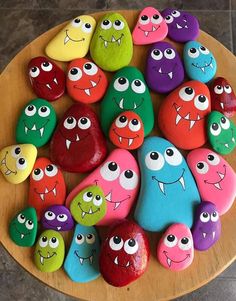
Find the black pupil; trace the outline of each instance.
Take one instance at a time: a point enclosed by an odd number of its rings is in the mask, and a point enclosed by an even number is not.
[[[231,86],[227,85],[225,87],[226,89],[230,89],[228,88]]]
[[[87,24],[86,22],[85,27],[89,29],[90,27],[91,29],[91,26],[88,22]]]
[[[20,215],[21,219],[24,219],[26,217],[22,214]]]
[[[151,159],[153,160],[157,160],[159,156],[157,152],[152,152],[150,155]]]
[[[134,125],[138,125],[138,120],[136,119],[132,119],[131,123]]]
[[[190,51],[192,53],[196,53],[196,48],[191,48]]]
[[[32,225],[33,223],[30,219],[28,222],[29,225]]]
[[[20,158],[19,160],[19,164],[22,165],[25,163],[25,159],[24,158]]]
[[[169,242],[173,242],[175,240],[175,236],[173,235],[169,235],[168,234],[167,239]]]
[[[136,243],[137,242],[133,239],[129,239],[128,244],[130,247],[134,247]]]
[[[141,19],[144,21],[148,19],[148,16],[147,15],[143,15],[142,17],[141,15]]]
[[[170,49],[168,49],[166,50],[167,54],[172,54],[172,50]]]
[[[88,63],[86,64],[85,65],[85,69],[90,70],[92,67],[92,65]]]
[[[97,199],[95,200],[100,200],[102,198],[98,195],[97,194],[95,198]]]
[[[52,212],[48,212],[48,215],[51,216],[54,214]]]
[[[78,234],[77,237],[78,240],[81,240],[82,239],[82,235],[80,234]]]
[[[201,46],[200,49],[204,51],[207,49],[203,46]]]
[[[40,168],[39,170],[38,168],[34,170],[34,174],[37,175],[41,174],[40,173]]]
[[[44,67],[48,67],[49,66],[49,62],[44,62],[43,65]]]
[[[65,216],[62,214],[60,214],[59,217],[62,218]]]
[[[156,56],[160,54],[160,51],[156,49],[156,50],[153,51],[154,55],[156,55]]]
[[[182,244],[187,244],[189,241],[190,240],[186,237],[185,237],[181,239]]]
[[[92,195],[92,192],[87,192],[87,196],[90,197],[92,197],[93,193]]]
[[[168,156],[173,156],[174,152],[172,149],[168,149],[167,148],[166,153]]]
[[[18,154],[16,155],[20,154],[20,150],[21,152],[20,147],[17,147],[15,150],[15,154]]]
[[[120,24],[121,26],[121,21],[120,20],[116,20],[115,23],[115,25],[119,26]]]
[[[219,85],[216,87],[220,90],[222,87]]]
[[[204,164],[201,162],[197,164],[197,166],[199,169],[203,169],[204,168]]]
[[[212,155],[208,155],[208,160],[213,161],[214,160],[214,156]]]
[[[201,103],[204,103],[206,101],[206,97],[204,95],[200,95],[199,98],[198,98]]]
[[[154,16],[153,14],[153,19],[157,20],[159,17],[159,15],[155,14]]]
[[[119,84],[124,85],[126,83],[126,79],[124,77],[120,77],[122,78],[118,78],[120,79],[118,80]]]
[[[212,217],[214,217],[218,216],[217,215],[216,211],[215,213],[214,211],[212,215],[214,216]]]
[[[72,68],[70,72],[72,75],[76,75],[78,72],[79,71],[75,68]]]
[[[125,123],[127,119],[126,116],[122,116],[124,115],[120,116],[119,120],[121,123]]]
[[[108,25],[110,23],[109,20],[104,20],[103,23],[104,25]]]
[[[212,129],[215,130],[216,130],[220,127],[219,126],[217,123],[213,123],[212,125]]]
[[[41,112],[46,112],[47,111],[47,107],[43,106],[42,108],[41,106]]]
[[[171,13],[175,14],[178,12],[174,11]]]
[[[134,82],[135,86],[139,86],[137,87],[141,86],[141,82],[139,80],[135,80]]]
[[[68,117],[67,120],[68,123],[71,124],[73,123],[74,119],[73,117]]]
[[[52,165],[48,165],[46,168],[46,170],[50,172],[51,171],[53,170],[53,166]]]
[[[47,237],[44,236],[42,239],[43,242],[46,242],[47,241]]]
[[[57,240],[54,236],[51,240],[54,244]]]
[[[185,93],[189,95],[191,95],[193,93],[193,89],[191,87],[187,87],[185,90]]]
[[[33,111],[34,107],[35,106],[30,105],[29,107],[28,105],[28,110],[31,111]]]
[[[92,237],[92,234],[88,234],[87,237],[89,239],[93,238]]]
[[[116,235],[113,239],[113,240],[115,244],[119,244],[121,242],[121,238],[117,236]]]
[[[88,122],[87,118],[81,118],[81,122],[83,125],[87,123]]]
[[[223,124],[226,123],[226,119],[223,117],[221,117],[221,121]]]
[[[75,19],[74,21],[75,23],[79,23],[80,21],[80,19]]]
[[[203,215],[204,218],[207,218],[208,217],[208,213],[204,212]]]
[[[115,162],[111,162],[111,164],[110,162],[108,166],[109,170],[114,171],[118,168],[117,164]]]
[[[32,67],[31,70],[32,72],[36,72],[37,71],[37,67]]]
[[[170,15],[166,16],[166,20],[170,20],[170,16],[168,16]]]
[[[124,174],[125,174],[125,177],[129,179],[133,177],[133,172],[130,170],[126,170]]]

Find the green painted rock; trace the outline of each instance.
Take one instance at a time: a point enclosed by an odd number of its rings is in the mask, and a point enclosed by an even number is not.
[[[102,17],[99,21],[92,39],[90,46],[90,54],[95,63],[103,69],[107,71],[115,71],[129,64],[132,58],[133,52],[133,45],[131,33],[127,23],[123,16],[118,13],[109,13]]]
[[[82,225],[86,226],[90,226],[94,225],[100,221],[106,214],[107,206],[105,198],[103,191],[100,187],[95,185],[96,186],[91,186],[87,187],[80,192],[72,201],[70,205],[70,210],[72,215],[76,222]]]
[[[45,230],[40,236],[37,242],[34,254],[34,260],[35,264],[40,271],[45,272],[53,272],[59,269],[62,265],[64,260],[65,254],[65,246],[63,238],[61,234],[60,233],[53,230]]]
[[[217,111],[213,111],[209,114],[207,124],[207,130],[209,141],[213,149],[217,152],[224,155],[228,154],[233,151],[236,145],[236,127],[234,123],[229,119],[221,113]]]
[[[55,128],[57,119],[55,111],[51,104],[47,101],[40,98],[38,98],[31,101],[26,105],[22,111],[17,124],[16,131],[16,139],[17,143],[30,143],[36,146],[36,147],[40,147],[44,145],[48,142],[52,135]]]
[[[112,123],[117,116],[123,112],[128,111],[132,111],[139,115],[144,125],[144,135],[147,136],[151,131],[153,127],[154,123],[154,115],[152,102],[149,90],[142,74],[136,67],[127,66],[118,71],[114,76],[110,84],[106,94],[101,104],[101,125],[104,132],[108,137],[110,127]]]
[[[17,213],[17,214],[12,220],[10,223],[9,227],[9,231],[10,237],[18,246],[29,247],[33,246],[35,242],[36,238],[38,225],[37,220],[37,216],[36,211],[33,207],[29,207],[25,209]]]

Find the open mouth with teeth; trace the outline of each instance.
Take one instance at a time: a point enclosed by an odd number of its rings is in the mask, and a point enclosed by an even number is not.
[[[164,75],[168,76],[171,81],[173,77],[173,73],[175,69],[177,66],[177,64],[175,64],[171,71],[167,72],[165,72],[161,69],[163,68],[161,66],[159,69],[155,66],[154,65],[153,69],[158,72],[162,75]]]
[[[129,195],[125,198],[123,200],[117,201],[113,201],[112,198],[112,191],[110,191],[105,197],[106,201],[110,203],[114,204],[114,206],[113,210],[115,210],[119,207],[121,203],[131,198],[131,196]]]
[[[212,56],[209,63],[205,63],[205,65],[200,66],[197,62],[197,64],[192,63],[193,66],[199,69],[201,69],[201,70],[205,75],[206,71],[205,69],[209,67],[212,69],[213,69],[213,62],[212,64],[213,59]]]
[[[128,262],[124,265],[120,263],[119,264],[118,257],[117,255],[114,259],[115,260],[113,260],[111,255],[109,253],[108,255],[110,259],[115,265],[120,267],[127,268],[132,266],[132,264],[130,261],[126,261]]]
[[[211,233],[206,232],[205,233],[201,227],[200,231],[201,229],[202,235],[204,239],[209,238],[211,239],[211,237],[213,241],[215,238],[216,231],[215,233],[215,231],[209,232]]]
[[[36,81],[36,85],[43,87],[45,87],[46,86],[48,90],[48,92],[49,94],[52,89],[53,89],[53,85],[55,88],[55,85],[58,86],[58,82],[56,76],[56,71],[54,74],[53,80],[52,78],[51,82],[46,82],[48,83]]]
[[[65,140],[65,142],[67,150],[69,150],[71,145],[71,143],[75,143],[85,139],[90,135],[88,134],[83,137],[81,137],[77,134],[76,133],[76,138],[72,140],[65,137],[64,136],[62,132],[60,130],[60,132],[62,136]]]
[[[74,88],[78,89],[82,91],[89,96],[91,95],[91,91],[90,90],[94,88],[99,84],[101,78],[101,74],[98,78],[98,81],[97,82],[90,80],[91,86],[87,88],[81,88],[77,85],[74,85]]]
[[[1,165],[5,166],[6,169],[5,174],[5,175],[9,175],[13,173],[14,174],[16,175],[17,173],[17,171],[12,171],[7,165],[7,161],[6,160],[8,152],[9,151],[7,151],[4,158],[3,159],[2,158]]]
[[[125,105],[124,104],[124,100],[125,102],[124,98],[121,98],[119,102],[118,101],[116,98],[113,98],[113,102],[114,100],[116,104],[121,110],[135,110],[141,106],[144,100],[142,97],[140,101],[139,103],[138,105],[134,100],[133,103],[133,107],[128,107]]]
[[[226,175],[226,166],[225,164],[223,165],[224,169],[224,173],[218,172],[217,173],[220,179],[219,181],[213,182],[209,182],[208,180],[204,180],[204,183],[207,184],[214,185],[218,190],[222,190],[221,183],[224,179]]]
[[[149,34],[150,33],[154,32],[160,28],[160,25],[156,27],[154,26],[153,25],[151,30],[146,30],[142,29],[139,25],[138,28],[139,29],[143,32],[145,33],[143,34],[147,37]]]
[[[176,264],[184,262],[186,259],[190,258],[190,253],[189,255],[188,253],[184,259],[179,261],[175,260],[169,258],[167,254],[168,253],[167,251],[163,251],[163,253],[166,257],[166,261],[169,267],[171,267],[172,262]]]
[[[66,45],[69,41],[76,42],[80,42],[85,41],[85,38],[79,39],[73,39],[69,36],[68,31],[70,30],[66,29],[68,30],[65,30],[66,35],[64,41],[64,45]]]
[[[26,120],[23,121],[24,125],[25,134],[26,134],[27,136],[28,132],[32,131],[36,132],[37,130],[40,134],[40,138],[42,138],[44,131],[44,130],[46,126],[49,121],[49,119],[47,119],[47,120],[43,126],[39,128],[38,127],[37,129],[35,124],[31,127],[33,128],[29,128],[26,124]]]
[[[80,209],[82,213],[81,216],[83,218],[87,215],[91,215],[96,213],[100,211],[100,208],[96,208],[98,209],[94,211],[93,210],[91,206],[90,207],[89,211],[84,211],[86,210],[82,209],[81,204],[79,201],[78,206]]]
[[[48,253],[47,256],[43,256],[40,250],[38,250],[38,253],[40,257],[40,262],[43,266],[44,265],[44,261],[49,259],[56,255],[58,254],[55,252],[54,251],[51,255],[49,254],[51,253],[47,252]]]
[[[185,19],[183,19],[183,22],[185,22],[184,26],[182,23],[180,26],[180,24],[176,22],[172,27],[175,29],[188,29],[187,20]]]
[[[37,193],[40,197],[43,202],[45,200],[45,196],[49,194],[49,193],[53,193],[53,194],[56,198],[57,192],[56,187],[58,183],[59,182],[55,182],[55,184],[53,188],[49,190],[48,189],[47,187],[46,187],[44,192],[38,192],[35,187],[35,190],[34,188],[35,193]]]
[[[20,237],[22,240],[25,236],[30,235],[30,232],[24,233],[20,232],[17,228],[15,224],[14,225],[14,229],[15,227],[16,232],[20,234]]]
[[[174,102],[173,106],[175,109],[177,114],[176,117],[175,123],[176,125],[181,121],[179,120],[184,120],[189,122],[189,130],[194,126],[197,121],[204,119],[204,117],[200,117],[199,113],[198,115],[197,113],[197,119],[190,119],[190,114],[189,112],[186,116],[182,116],[182,114],[180,114],[181,106],[179,106],[175,103]]]
[[[116,39],[112,34],[111,40],[106,40],[103,38],[104,37],[100,35],[99,37],[102,41],[104,43],[104,47],[107,48],[109,44],[114,43],[118,45],[119,47],[121,43],[121,39],[123,38],[124,34],[122,33],[120,37]]]
[[[74,253],[79,259],[81,265],[83,265],[84,261],[86,261],[90,263],[90,265],[92,265],[94,260],[94,253],[97,251],[94,249],[93,248],[92,253],[91,255],[87,257],[83,257],[78,254],[79,251],[77,250],[74,251]]]
[[[232,135],[229,141],[227,141],[227,143],[219,141],[215,141],[218,143],[216,144],[220,144],[226,147],[227,148],[232,148],[235,143],[234,133],[233,129],[231,129]]]
[[[120,144],[122,144],[122,140],[124,140],[127,142],[125,143],[129,145],[127,146],[131,146],[134,140],[135,139],[139,137],[139,135],[137,135],[134,137],[126,137],[122,136],[116,132],[116,128],[113,128],[114,133],[116,134],[119,140]]]

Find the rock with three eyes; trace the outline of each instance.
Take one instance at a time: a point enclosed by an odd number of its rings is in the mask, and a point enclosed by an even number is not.
[[[36,244],[36,246],[34,252],[34,262],[36,266],[40,271],[45,272],[53,272],[59,270],[62,265],[64,260],[65,254],[65,246],[64,241],[62,236],[59,232],[52,230],[47,230],[43,232],[42,232]]]
[[[119,287],[127,285],[141,277],[145,271],[146,271],[150,255],[150,251],[148,237],[142,228],[138,226],[134,221],[122,220],[113,225],[102,244],[100,257],[99,260],[100,271],[105,281],[114,286]]]
[[[136,45],[142,45],[151,44],[162,40],[166,37],[168,32],[168,28],[166,23],[165,21],[158,10],[152,7],[146,7],[140,12],[137,23],[136,24],[132,33],[133,43]]]
[[[102,17],[99,21],[91,41],[90,48],[90,54],[94,62],[100,67],[104,70],[113,72],[129,64],[132,58],[133,54],[133,45],[131,33],[128,25],[125,19],[121,14],[117,13],[108,13]]]
[[[217,152],[221,154],[226,155],[232,152],[234,149],[236,145],[236,126],[233,122],[233,121],[229,119],[221,113],[217,111],[213,111],[208,115],[207,124],[207,128],[208,138],[211,145],[213,149]]]
[[[70,211],[72,215],[76,222],[82,225],[87,226],[92,226],[96,224],[105,216],[107,208],[107,204],[103,190],[97,185],[92,185],[94,186],[89,186],[84,189],[77,194],[72,201],[70,205]]]
[[[208,87],[204,84],[198,81],[190,81],[184,83],[168,95],[161,104],[158,113],[158,124],[164,136],[179,148],[188,150],[189,149],[193,149],[201,146],[207,142],[207,135],[205,126],[206,124],[206,118],[211,110],[210,93]]]
[[[17,143],[30,143],[36,146],[36,147],[40,147],[46,144],[50,139],[56,126],[57,119],[56,114],[54,109],[50,103],[43,99],[37,98],[29,102],[23,109],[17,123],[16,130],[16,139]]]
[[[67,82],[66,84],[68,93],[74,100],[86,103],[93,103],[99,101],[104,95],[108,85],[108,81],[104,72],[95,64],[86,58],[81,58],[73,61],[68,65]]]
[[[161,265],[167,269],[174,271],[180,271],[185,269],[190,266],[194,258],[193,238],[190,230],[185,224],[177,223],[170,226],[165,232],[161,238],[158,244],[157,249],[157,258]]]
[[[233,169],[224,158],[209,149],[204,148],[200,148],[189,152],[187,157],[187,161],[193,175],[197,184],[199,191],[202,200],[211,202],[215,204],[219,214],[222,215],[228,211],[231,207],[233,203],[236,196],[236,175]]]
[[[153,44],[149,50],[147,58],[146,65],[145,78],[150,89],[156,92],[161,93],[167,93],[171,91],[177,87],[183,82],[184,78],[184,69],[183,64],[177,51],[170,43],[166,42],[158,42]]]
[[[30,176],[30,180],[28,200],[29,205],[30,205],[36,209],[38,220],[40,220],[44,212],[49,206],[56,205],[63,205],[65,201],[66,193],[66,187],[63,174],[61,170],[47,158],[43,157],[39,157],[41,158],[37,158]]]
[[[64,269],[66,273],[72,281],[82,283],[88,282],[94,280],[100,276],[99,265],[100,243],[100,239],[98,233],[94,227],[90,227],[77,224],[74,233],[69,250],[64,263]]]
[[[185,69],[186,72],[188,77],[193,80],[197,80],[202,82],[205,83],[209,82],[215,76],[217,68],[217,64],[214,56],[212,52],[203,45],[200,43],[196,41],[188,41],[184,46],[183,53],[183,57]]]
[[[174,41],[184,43],[189,41],[194,40],[198,37],[199,33],[199,24],[197,18],[189,13],[184,11],[179,11],[173,8],[166,8],[161,13],[167,24],[168,28],[168,37]]]
[[[28,70],[30,82],[35,93],[39,97],[45,99],[49,101],[54,101],[61,97],[65,93],[66,77],[63,70],[54,63],[45,57],[35,57],[29,62],[28,66]]]
[[[96,167],[101,164],[105,157],[107,152],[105,137],[103,135],[98,118],[94,111],[88,106],[82,103],[78,103],[71,106],[64,114],[52,138],[50,146],[50,154],[52,161],[62,169],[71,172],[84,173],[92,170]]]
[[[83,15],[77,17],[68,23],[49,43],[46,47],[45,52],[49,57],[58,61],[71,61],[75,59],[84,57],[88,52],[90,44],[96,25],[96,20],[91,16],[87,15]]]
[[[96,185],[102,189],[106,199],[107,209],[105,216],[96,225],[109,225],[114,222],[127,217],[136,199],[139,190],[140,178],[139,168],[135,159],[131,153],[124,149],[114,149],[101,165],[84,179],[71,191],[66,200],[66,206],[69,207],[71,202],[78,194],[82,190],[89,186]]]
[[[176,223],[183,223],[190,227],[192,226],[195,206],[200,202],[200,198],[196,184],[188,166],[184,158],[177,148],[167,140],[159,137],[149,137],[144,140],[143,146],[138,151],[138,159],[141,172],[141,187],[134,215],[135,219],[142,228],[148,231],[162,231],[171,224]]]
[[[152,131],[154,124],[154,115],[153,106],[149,90],[144,79],[143,75],[140,70],[132,66],[128,66],[121,69],[115,74],[101,103],[101,125],[104,132],[106,136],[108,136],[110,127],[112,123],[116,118],[120,114],[126,111],[132,111],[139,115],[143,123],[144,129],[144,135],[146,136]]]
[[[28,207],[16,214],[16,215],[11,221],[9,225],[9,231],[10,237],[14,243],[18,245],[19,246],[26,247],[30,247],[34,245],[36,238],[38,225],[37,221],[37,217],[35,209],[32,207]]]
[[[0,169],[5,179],[9,182],[13,184],[18,184],[25,181],[30,174],[33,168],[37,155],[37,149],[34,145],[30,144],[20,144],[18,145],[14,145],[8,146],[4,148],[0,151]]]
[[[191,228],[194,244],[194,248],[198,250],[203,251],[207,250],[211,247],[217,242],[220,237],[221,231],[221,223],[218,212],[216,207],[213,203],[209,202],[202,201],[196,209],[195,214],[194,223],[192,229]]]

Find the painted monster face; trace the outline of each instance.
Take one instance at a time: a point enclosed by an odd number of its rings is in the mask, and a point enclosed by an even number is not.
[[[38,98],[31,101],[26,105],[22,111],[17,124],[16,131],[16,141],[19,143],[30,143],[36,146],[36,147],[40,147],[44,145],[48,142],[51,137],[56,125],[57,119],[55,111],[53,107],[48,102],[43,99]]]
[[[142,228],[132,221],[124,220],[114,225],[110,230],[105,240],[102,245],[99,263],[102,276],[111,285],[119,287],[125,286],[139,278],[146,270],[150,254],[148,238]]]
[[[98,186],[89,186],[81,191],[73,200],[70,205],[70,210],[73,217],[79,224],[87,226],[90,226],[94,225],[102,219],[106,213],[107,205],[106,201],[105,196],[102,189]]]
[[[211,110],[210,94],[207,86],[201,82],[195,81],[190,81],[184,83],[170,94],[166,98],[162,103],[159,110],[158,120],[158,124],[165,137],[178,147],[184,149],[191,149],[196,148],[204,144],[207,140],[205,128],[206,121],[205,118]]]
[[[174,271],[178,271],[183,270],[190,266],[193,260],[194,256],[193,240],[191,232],[189,228],[183,224],[174,224],[168,228],[164,234],[159,242],[157,249],[157,257],[160,264],[166,268]]]
[[[100,276],[99,268],[99,264],[100,244],[100,240],[97,232],[94,227],[87,227],[77,224],[74,233],[70,248],[64,263],[64,269],[72,281],[78,282],[82,283],[91,281],[95,279]]]

